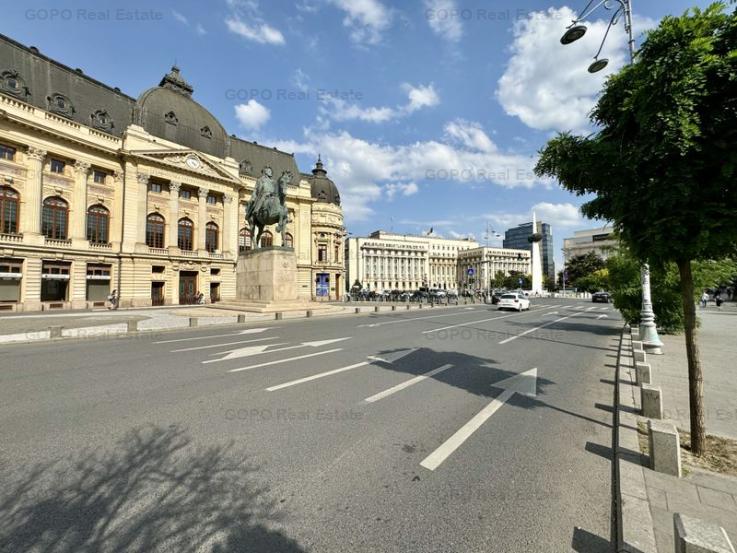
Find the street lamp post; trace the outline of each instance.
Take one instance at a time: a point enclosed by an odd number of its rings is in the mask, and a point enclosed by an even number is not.
[[[589,73],[595,73],[604,69],[608,64],[609,60],[600,56],[611,28],[618,23],[620,17],[624,16],[625,22],[625,29],[628,34],[628,47],[630,64],[634,64],[635,48],[632,24],[632,0],[590,0],[582,12],[569,26],[561,39],[561,43],[565,45],[577,41],[585,35],[587,27],[581,23],[600,7],[614,11],[599,49],[596,54],[593,62],[588,69]],[[650,269],[648,263],[643,263],[641,270],[641,276],[642,298],[640,332],[643,345],[649,353],[657,355],[662,354],[662,348],[663,344],[658,335],[655,320],[655,316],[652,306],[652,301],[650,281]]]

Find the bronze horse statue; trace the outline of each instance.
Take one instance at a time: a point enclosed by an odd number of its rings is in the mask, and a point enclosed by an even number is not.
[[[293,177],[292,172],[284,171],[275,186],[272,176],[272,169],[267,166],[262,170],[262,174],[257,181],[253,195],[246,207],[246,221],[251,231],[251,235],[255,240],[253,247],[256,249],[260,247],[261,238],[266,225],[278,224],[276,229],[281,235],[283,244],[285,243],[286,227],[289,222],[288,210],[285,205],[287,188]]]

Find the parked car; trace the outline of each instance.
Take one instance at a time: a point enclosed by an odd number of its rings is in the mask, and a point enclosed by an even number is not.
[[[604,291],[600,291],[595,293],[591,295],[592,302],[597,303],[597,302],[604,303],[608,303],[611,301],[611,297],[609,293]]]
[[[499,310],[503,310],[507,309],[521,311],[530,309],[530,300],[523,295],[518,293],[506,293],[501,296],[497,305]]]

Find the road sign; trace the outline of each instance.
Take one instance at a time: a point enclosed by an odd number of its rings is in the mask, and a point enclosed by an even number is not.
[[[475,272],[474,268],[468,268],[467,272],[468,276],[472,276],[476,273]]]

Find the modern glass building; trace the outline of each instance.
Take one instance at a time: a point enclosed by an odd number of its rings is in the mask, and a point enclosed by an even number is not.
[[[549,224],[537,221],[537,232],[542,234],[541,248],[542,254],[543,274],[555,280],[555,270],[552,228]],[[505,248],[526,250],[531,251],[532,247],[528,239],[532,232],[532,221],[507,230],[503,242],[503,247]]]

